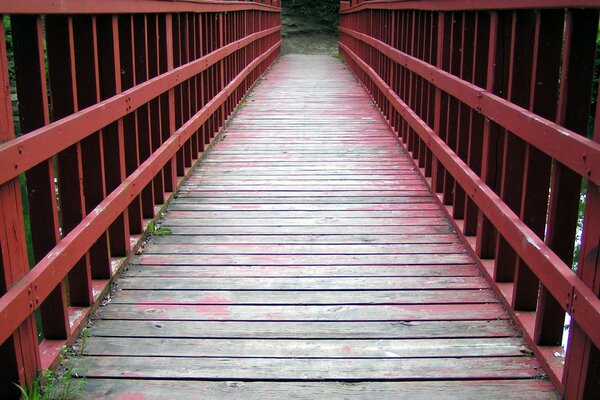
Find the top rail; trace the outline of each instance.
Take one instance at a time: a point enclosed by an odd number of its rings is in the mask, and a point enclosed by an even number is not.
[[[390,10],[457,11],[502,10],[539,9],[574,8],[595,8],[600,6],[599,0],[550,0],[546,1],[540,0],[493,0],[479,1],[457,0],[350,0],[341,2],[340,14],[349,13],[367,9]]]
[[[50,367],[57,359],[61,347],[74,339],[88,316],[93,312],[128,258],[136,251],[148,223],[162,211],[196,161],[200,158],[249,88],[276,58],[280,47],[280,1],[271,0],[260,2],[99,0],[95,1],[40,1],[20,2],[9,0],[0,3],[0,136],[0,354],[0,398],[18,398],[16,383],[30,385],[39,370]]]
[[[7,14],[121,14],[125,13],[132,14],[155,13],[190,12],[218,12],[252,10],[259,10],[267,12],[280,13],[281,0],[218,1],[196,0],[63,0],[59,1],[37,0],[30,0],[26,2],[15,0],[3,0],[0,4],[0,14]]]
[[[600,1],[380,1],[341,3],[340,50],[357,76],[363,81],[391,125],[395,129],[480,259],[483,270],[512,314],[557,387],[570,399],[600,397],[599,373],[600,357],[600,253],[600,109],[597,105],[597,41]],[[574,253],[578,222],[583,230],[579,258]],[[567,347],[562,348],[566,312],[571,319]],[[579,206],[582,194],[586,205]],[[576,273],[570,268],[575,260]]]

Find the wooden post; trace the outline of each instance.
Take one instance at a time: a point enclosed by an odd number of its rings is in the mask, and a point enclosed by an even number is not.
[[[21,192],[19,179],[16,178],[0,186],[0,296],[4,295],[15,283],[29,271],[29,266],[22,208]],[[37,332],[34,314],[34,293],[30,291],[31,313],[15,332],[12,337],[0,345],[0,398],[7,398],[17,397],[20,393],[14,383],[25,385],[31,384],[41,363],[38,349]],[[0,143],[13,139],[15,136],[13,124],[13,112],[11,98],[4,24],[0,21]]]

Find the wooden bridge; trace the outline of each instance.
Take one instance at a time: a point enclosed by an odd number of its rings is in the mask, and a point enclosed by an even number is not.
[[[161,1],[157,0],[23,1],[3,0],[0,4],[0,88],[3,98],[0,122],[0,398],[19,398],[16,384],[30,386],[40,371],[58,365],[62,346],[76,344],[66,361],[83,385],[72,397],[106,399],[220,398],[314,398],[597,399],[600,395],[600,254],[600,129],[596,59],[600,1],[357,1],[341,3],[340,51],[345,63],[330,56],[279,55],[281,2]]]

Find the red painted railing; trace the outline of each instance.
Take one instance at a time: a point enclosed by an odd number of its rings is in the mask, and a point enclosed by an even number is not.
[[[0,244],[0,397],[14,395],[14,382],[28,384],[40,369],[49,367],[57,358],[58,349],[76,336],[82,323],[95,308],[112,280],[139,243],[148,221],[154,219],[176,190],[179,183],[202,154],[245,93],[278,55],[280,43],[280,1],[231,2],[205,1],[109,0],[78,1],[2,0],[0,8],[0,92]],[[30,229],[31,245],[28,253],[26,234]],[[23,200],[30,205],[22,211]],[[22,200],[21,187],[27,190]]]
[[[477,255],[481,258],[482,269],[492,282],[558,389],[569,399],[600,398],[600,263],[600,106],[593,110],[597,90],[596,44],[600,1],[523,0],[519,1],[430,1],[357,1],[341,3],[340,50],[354,72],[370,92],[388,121],[399,136]],[[582,239],[576,274],[571,270],[583,179],[587,186]],[[565,312],[572,318],[565,360],[562,346]],[[595,112],[595,127],[590,121]]]

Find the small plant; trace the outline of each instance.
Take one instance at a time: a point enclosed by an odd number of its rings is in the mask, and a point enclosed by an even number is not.
[[[87,340],[90,334],[88,329],[84,329],[81,339],[81,353],[84,353],[87,344]]]
[[[151,235],[163,236],[164,235],[171,234],[172,230],[169,228],[160,227],[160,226],[151,221],[151,222],[148,223],[147,228],[147,232]]]
[[[21,393],[21,400],[66,400],[71,398],[81,391],[86,382],[85,378],[78,375],[74,367],[66,365],[65,370],[59,374],[55,371],[47,370],[43,371],[37,376],[29,387],[25,387],[15,384]],[[67,348],[63,347],[59,356],[62,363],[67,353]]]

